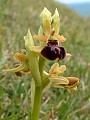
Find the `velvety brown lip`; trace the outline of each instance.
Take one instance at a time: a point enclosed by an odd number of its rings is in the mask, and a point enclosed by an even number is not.
[[[62,47],[58,45],[58,41],[56,40],[48,40],[48,42],[46,46],[42,49],[41,54],[41,55],[47,59],[52,60],[56,60],[56,59],[60,60],[64,59],[66,55],[66,51],[65,51],[64,47]]]

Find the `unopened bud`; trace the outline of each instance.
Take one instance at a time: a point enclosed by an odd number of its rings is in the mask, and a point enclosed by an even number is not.
[[[52,17],[52,29],[54,29],[56,34],[58,35],[59,33],[60,21],[60,19],[59,14],[57,9],[56,8],[54,15]]]
[[[51,13],[47,8],[43,8],[45,9],[41,12],[40,18],[41,16],[42,25],[44,34],[47,36],[49,36],[51,32],[51,24],[52,18],[51,17]]]

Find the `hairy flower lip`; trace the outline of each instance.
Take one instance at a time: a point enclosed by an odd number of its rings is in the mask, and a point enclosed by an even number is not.
[[[57,46],[58,45],[58,41],[57,40],[53,40],[53,41],[49,39],[48,40],[47,45],[50,46]]]
[[[38,46],[30,46],[29,48],[30,50],[41,54],[41,56],[47,60],[52,60],[50,61],[59,60],[57,61],[64,59],[66,55],[66,51],[64,47],[62,46],[60,46],[59,47],[58,42],[57,40],[53,40],[49,39],[46,45]]]
[[[66,77],[67,80],[68,78],[69,84],[67,85],[72,85],[77,83],[78,84],[79,83],[79,79],[75,77]]]
[[[41,55],[47,59],[50,60],[54,60],[58,59],[59,60],[57,61],[62,60],[64,59],[66,55],[66,51],[65,48],[58,45],[57,46],[57,42],[56,41],[52,41],[51,43],[51,41],[48,43],[47,44],[41,51]],[[54,42],[54,43],[53,44],[53,42]]]

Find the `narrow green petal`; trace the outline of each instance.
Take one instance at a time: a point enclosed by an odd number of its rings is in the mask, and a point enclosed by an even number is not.
[[[45,35],[43,34],[43,30],[42,26],[40,26],[38,32],[39,37],[40,36]],[[40,45],[43,46],[41,45],[45,45],[46,41],[46,39],[44,43],[44,41],[40,41]]]
[[[22,64],[18,67],[17,68],[4,70],[2,71],[9,72],[18,72],[24,69],[26,65],[25,63],[23,64]]]

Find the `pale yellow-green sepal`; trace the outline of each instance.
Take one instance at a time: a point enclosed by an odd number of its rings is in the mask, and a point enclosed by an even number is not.
[[[26,66],[26,64],[24,63],[22,64],[18,67],[11,69],[4,70],[2,71],[9,72],[18,72],[23,70]]]
[[[43,46],[32,46],[28,48],[30,49],[30,50],[34,52],[40,53],[43,48]]]
[[[65,77],[61,76],[57,77],[51,77],[49,78],[50,80],[51,85],[58,87],[63,84],[64,85],[70,84],[69,83],[69,82]]]

